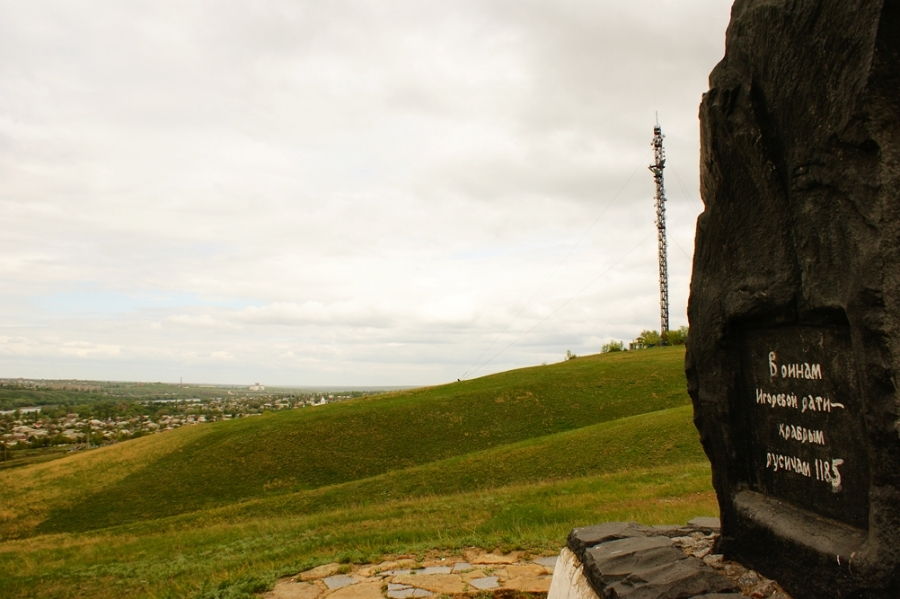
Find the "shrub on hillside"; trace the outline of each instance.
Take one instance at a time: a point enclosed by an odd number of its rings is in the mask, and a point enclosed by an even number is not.
[[[689,330],[687,326],[681,326],[678,330],[669,330],[667,337],[668,344],[673,345],[682,345],[686,342]]]
[[[635,341],[638,342],[646,346],[650,347],[654,346],[659,345],[661,340],[659,332],[655,330],[643,330]]]
[[[633,348],[638,349],[663,345],[662,339],[660,333],[655,330],[643,330],[640,334],[631,344]],[[666,336],[665,345],[683,345],[686,341],[689,330],[687,326],[683,326],[676,330],[669,330]]]
[[[614,352],[623,351],[624,347],[624,343],[621,341],[613,340],[608,343],[604,344],[601,348],[601,353],[607,353]]]

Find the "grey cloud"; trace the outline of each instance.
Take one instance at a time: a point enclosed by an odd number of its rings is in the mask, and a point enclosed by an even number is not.
[[[9,227],[0,241],[0,349],[3,375],[173,379],[191,369],[196,380],[276,379],[284,383],[409,384],[450,380],[523,310],[502,339],[514,339],[569,299],[569,304],[481,371],[549,361],[567,348],[582,354],[610,336],[625,338],[656,323],[655,249],[651,240],[577,297],[571,298],[646,235],[653,235],[651,186],[641,158],[648,148],[653,111],[659,110],[668,139],[669,165],[696,192],[697,106],[709,70],[722,55],[727,2],[470,1],[458,2],[268,2],[263,4],[0,2],[0,218]],[[148,291],[197,298],[191,302],[75,318],[39,310],[43,298],[86,287],[102,292]],[[689,252],[699,200],[686,196],[670,178],[671,236]],[[683,317],[689,264],[671,245],[673,322]],[[602,209],[637,167],[635,177],[606,212]]]

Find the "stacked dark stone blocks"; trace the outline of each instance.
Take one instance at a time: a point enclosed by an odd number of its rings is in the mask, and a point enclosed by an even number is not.
[[[567,546],[581,561],[585,578],[601,599],[693,599],[703,597],[712,599],[718,594],[735,599],[739,599],[738,590],[734,583],[714,570],[702,560],[687,555],[673,543],[672,538],[713,530],[701,522],[682,527],[649,527],[631,522],[614,522],[595,526],[573,529],[568,538]]]

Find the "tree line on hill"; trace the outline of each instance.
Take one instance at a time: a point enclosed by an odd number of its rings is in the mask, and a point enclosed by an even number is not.
[[[612,352],[651,348],[662,345],[683,345],[687,340],[689,329],[687,326],[681,326],[679,329],[667,331],[664,337],[656,330],[644,330],[630,343],[628,348],[624,348],[624,342],[615,340],[603,345],[601,349],[601,353],[608,353]]]
[[[657,330],[644,330],[626,348],[623,341],[613,340],[605,344],[601,348],[601,353],[605,353],[644,349],[660,346],[675,345],[684,345],[687,339],[689,328],[686,326],[682,326],[678,329],[668,331],[664,339]],[[571,360],[579,357],[570,350],[566,350],[565,360]]]

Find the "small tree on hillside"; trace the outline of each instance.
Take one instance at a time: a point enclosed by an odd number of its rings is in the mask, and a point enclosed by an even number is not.
[[[661,338],[659,332],[652,330],[644,330],[639,334],[638,340],[647,346],[654,346],[660,344]]]
[[[604,344],[601,348],[601,353],[607,353],[614,352],[623,351],[624,345],[622,341],[613,340],[608,343]]]
[[[676,330],[669,330],[667,339],[670,345],[682,345],[686,342],[689,330],[687,326],[683,326]]]
[[[567,361],[570,360],[577,358],[577,355],[576,355],[569,350],[567,350],[566,353],[566,358],[565,358]]]

